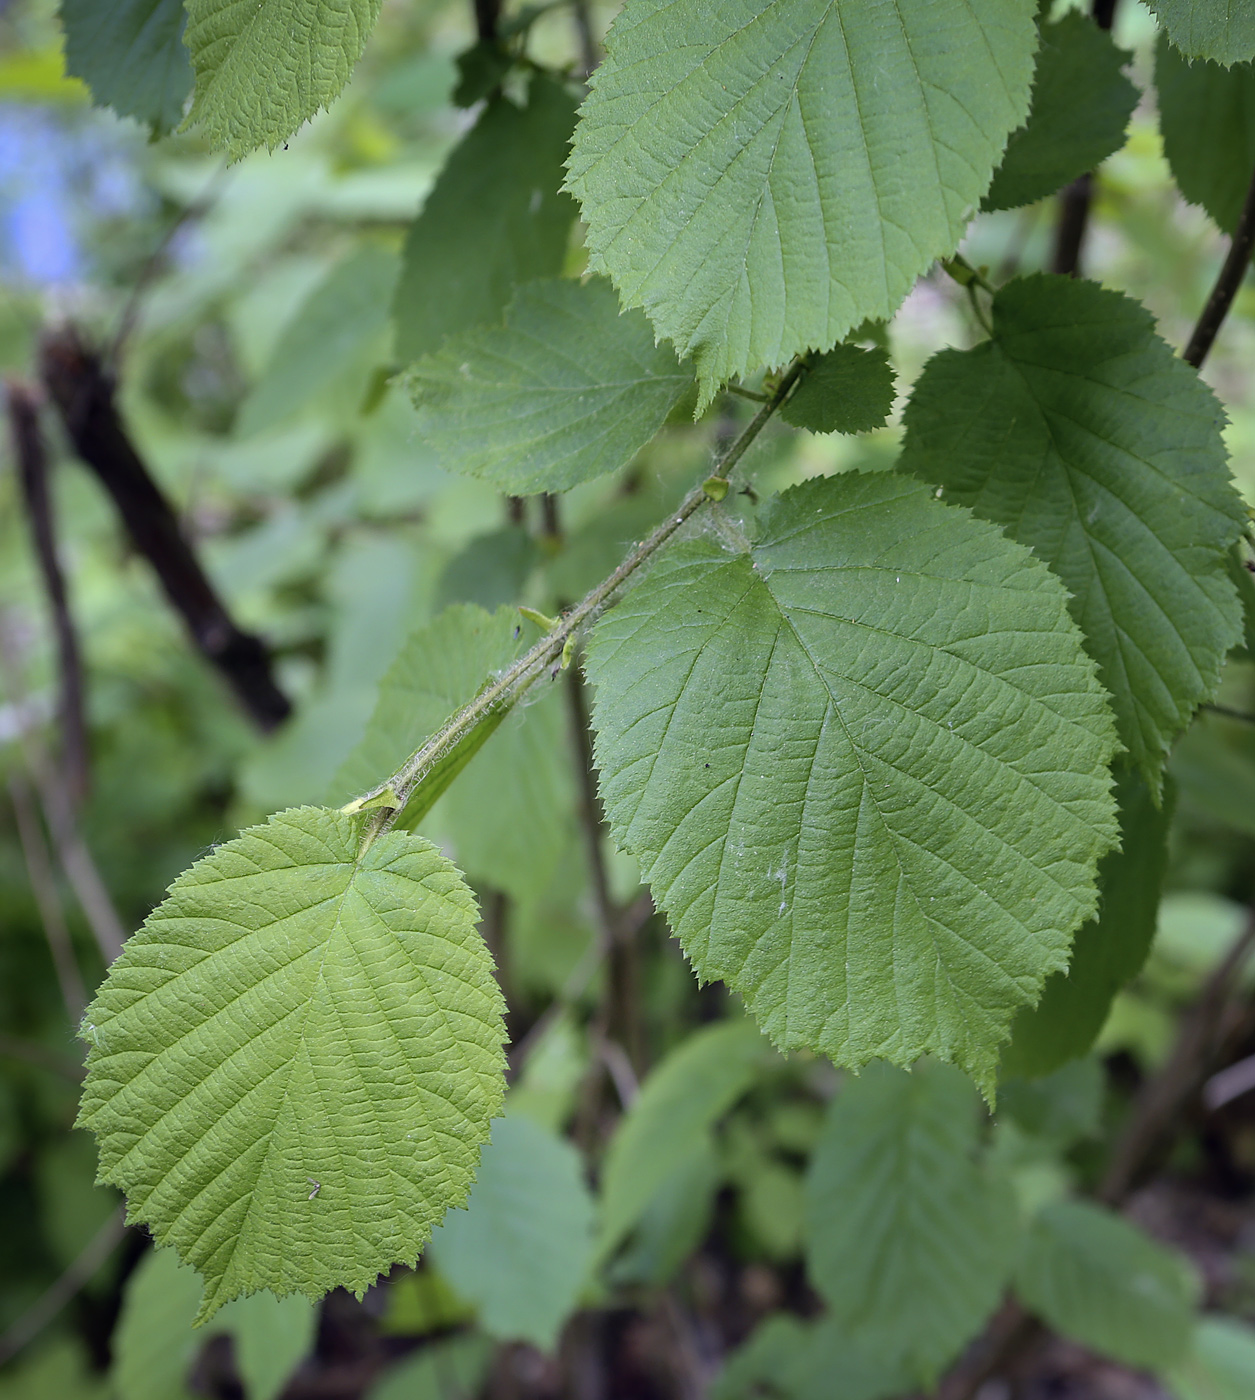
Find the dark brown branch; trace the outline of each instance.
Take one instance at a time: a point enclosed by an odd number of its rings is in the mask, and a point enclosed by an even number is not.
[[[89,764],[84,711],[84,687],[81,655],[57,548],[53,503],[49,487],[48,454],[39,421],[39,398],[35,388],[12,378],[6,384],[7,410],[19,480],[37,562],[50,612],[58,662],[58,707],[65,786],[72,802],[79,803],[86,794],[89,783]]]
[[[1215,284],[1183,355],[1184,360],[1195,368],[1200,368],[1211,348],[1244,279],[1255,248],[1255,172],[1251,181],[1229,250]]]
[[[181,615],[198,650],[225,678],[248,713],[263,731],[271,731],[290,714],[290,704],[273,679],[268,651],[260,639],[237,628],[187,542],[175,513],[149,473],[128,436],[116,406],[113,380],[96,352],[86,345],[73,326],[45,336],[41,349],[41,376],[52,400],[58,408],[76,452],[112,497],[135,547],[152,565],[172,606]]]

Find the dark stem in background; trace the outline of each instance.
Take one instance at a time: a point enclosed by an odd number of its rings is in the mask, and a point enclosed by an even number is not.
[[[593,31],[588,0],[571,0],[572,12],[576,34],[581,75],[586,81],[598,65],[599,60],[598,47]]]
[[[70,800],[77,805],[86,794],[89,784],[89,762],[84,711],[84,683],[80,650],[57,550],[54,510],[49,485],[48,454],[39,421],[39,398],[33,387],[15,380],[7,381],[7,410],[21,489],[40,575],[49,605],[57,655],[59,682],[58,705],[65,787]]]
[[[477,36],[481,42],[495,42],[497,38],[501,6],[500,0],[473,0],[473,5]]]
[[[1087,229],[1094,189],[1094,176],[1087,172],[1065,187],[1060,196],[1060,213],[1051,268],[1053,273],[1071,276],[1080,276],[1082,249]],[[1110,32],[1114,21],[1116,0],[1093,0],[1092,13],[1095,24],[1103,31]]]
[[[1229,250],[1211,293],[1183,355],[1184,360],[1197,369],[1201,367],[1231,306],[1244,279],[1255,248],[1255,172],[1251,181]]]
[[[134,448],[117,410],[113,379],[96,351],[87,346],[73,326],[46,335],[41,346],[41,373],[47,392],[59,411],[73,446],[113,499],[135,547],[153,566],[172,606],[182,616],[198,650],[224,676],[251,717],[265,733],[274,729],[290,714],[290,703],[273,678],[268,650],[259,638],[240,630],[232,620],[184,536],[177,517]]]

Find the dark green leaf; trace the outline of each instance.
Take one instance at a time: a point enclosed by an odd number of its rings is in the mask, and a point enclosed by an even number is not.
[[[1089,1051],[1101,1030],[1117,991],[1137,974],[1144,963],[1154,936],[1176,786],[1169,781],[1161,803],[1156,803],[1142,778],[1122,763],[1117,770],[1121,849],[1107,854],[1099,868],[1100,915],[1078,930],[1069,969],[1051,976],[1036,1007],[1023,1009],[1013,1023],[1011,1041],[1002,1056],[1002,1075],[1033,1078],[1046,1075]]]
[[[1190,202],[1202,206],[1222,230],[1233,234],[1255,169],[1255,63],[1242,63],[1226,69],[1214,63],[1188,60],[1161,35],[1155,54],[1155,79],[1164,152],[1181,194]]]
[[[1247,518],[1231,482],[1221,433],[1224,412],[1198,376],[1157,335],[1146,309],[1120,294],[1071,278],[1037,276],[1008,283],[993,300],[994,338],[970,351],[944,351],[930,361],[906,410],[903,468],[944,488],[944,496],[1001,525],[1051,566],[1069,588],[1071,609],[1114,702],[1121,740],[1156,792],[1167,752],[1200,703],[1214,696],[1225,656],[1239,636],[1240,612],[1226,557]]]
[[[1043,24],[1029,118],[1013,134],[981,208],[990,211],[1035,203],[1096,166],[1123,145],[1128,122],[1139,99],[1138,91],[1121,70],[1130,57],[1087,16],[1073,11],[1054,23]]]
[[[562,269],[576,206],[559,188],[576,106],[566,89],[542,76],[533,77],[525,109],[502,97],[491,99],[464,140],[454,149],[407,238],[394,306],[397,357],[405,364],[439,350],[448,334],[498,322],[519,283],[558,274]]]
[[[886,351],[880,348],[862,349],[854,345],[840,345],[815,359],[797,389],[781,410],[781,418],[795,426],[819,433],[860,433],[883,426],[893,406],[895,379]]]
[[[613,287],[599,279],[583,283],[567,280],[536,281],[521,288],[507,310],[504,327],[482,328],[451,336],[441,351],[418,362],[408,380],[419,414],[419,432],[446,470],[481,477],[512,494],[561,491],[626,465],[658,430],[692,385],[692,374],[678,365],[669,347],[656,345],[647,318],[637,310],[622,315]]]
[[[490,612],[502,606],[516,606],[523,598],[526,581],[540,558],[540,552],[533,536],[521,525],[507,525],[498,530],[473,538],[445,567],[436,586],[434,610],[438,613],[455,604],[464,603],[474,604]]]
[[[1173,44],[1190,58],[1211,60],[1224,65],[1255,59],[1255,10],[1244,0],[1147,0]]]
[[[96,103],[146,123],[158,134],[172,130],[182,119],[184,106],[192,87],[192,70],[182,38],[186,16],[182,0],[62,0],[60,13],[65,35],[65,72],[86,82]]]

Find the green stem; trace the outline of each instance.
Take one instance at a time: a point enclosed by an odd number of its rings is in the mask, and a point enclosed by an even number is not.
[[[687,494],[678,508],[626,556],[617,568],[596,586],[535,645],[442,726],[391,777],[345,809],[358,812],[390,788],[396,803],[377,807],[369,813],[362,835],[363,849],[390,827],[426,776],[468,736],[498,710],[512,706],[531,685],[562,660],[565,647],[578,631],[601,613],[621,587],[667,543],[693,514],[712,503],[711,482],[726,482],[752,443],[787,397],[806,367],[799,359],[791,365],[768,400],[716,464],[714,474]]]

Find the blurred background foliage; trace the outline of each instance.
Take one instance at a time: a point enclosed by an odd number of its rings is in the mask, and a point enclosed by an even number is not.
[[[561,1318],[517,1316],[492,1292],[477,1240],[437,1240],[431,1259],[355,1300],[333,1295],[317,1327],[304,1303],[259,1320],[243,1308],[206,1342],[186,1330],[196,1293],[121,1223],[114,1194],[93,1185],[94,1147],[73,1125],[79,1072],[76,1014],[102,975],[110,928],[134,929],[180,870],[239,827],[281,807],[322,799],[370,717],[380,680],[405,637],[454,602],[552,609],[581,595],[699,474],[739,411],[671,425],[624,474],[571,491],[556,512],[444,473],[413,433],[413,412],[397,385],[389,310],[406,230],[472,115],[452,101],[474,20],[466,0],[389,0],[347,94],[281,150],[228,167],[188,134],[151,142],[139,126],[90,107],[83,85],[64,76],[55,0],[0,0],[0,373],[32,379],[40,331],[70,317],[102,345],[118,342],[119,399],[126,424],[237,623],[267,639],[293,718],[262,736],[195,652],[105,495],[47,423],[60,550],[85,666],[91,786],[78,811],[57,819],[55,784],[57,662],[52,629],[8,442],[0,450],[0,1113],[0,1354],[0,1397],[239,1395],[274,1395],[299,1365],[292,1395],[415,1397],[472,1393],[490,1366],[500,1394],[557,1393],[555,1362],[543,1354]],[[555,1132],[598,1154],[615,1101],[594,1073],[604,972],[579,820],[579,769],[558,684],[494,739],[500,760],[475,767],[433,817],[433,829],[476,884],[510,1001],[511,1031],[529,1050],[505,1121],[540,1125],[549,1136],[511,1148],[551,1183],[536,1209],[574,1239],[588,1237],[578,1161],[552,1157]],[[663,1180],[594,1278],[560,1286],[601,1307],[598,1346],[618,1348],[614,1394],[674,1394],[694,1324],[731,1349],[776,1308],[809,1309],[800,1262],[805,1168],[837,1078],[831,1068],[797,1059],[753,1068],[710,1121],[679,1145]],[[1255,727],[1214,712],[1200,718],[1172,761],[1179,793],[1159,933],[1147,969],[1117,1000],[1094,1057],[1045,1094],[1009,1089],[994,1143],[1031,1199],[1096,1170],[1095,1142],[1172,1044],[1177,1019],[1242,924],[1255,892]],[[1137,108],[1124,149],[1103,165],[1085,251],[1085,272],[1146,302],[1172,344],[1184,341],[1212,282],[1225,242],[1203,211],[1182,201],[1167,171],[1152,94]],[[1196,1258],[1212,1305],[1255,1322],[1255,1106],[1237,1096],[1185,1138],[1144,1222]],[[639,917],[637,1025],[628,1029],[634,1064],[609,1066],[619,1093],[727,1004],[721,988],[698,989],[676,947],[645,906]],[[1238,486],[1255,502],[1255,289],[1248,280],[1205,371],[1230,413],[1227,436]],[[757,450],[752,469],[760,492],[820,473],[891,466],[899,435],[895,425],[857,439],[776,432]],[[961,290],[939,274],[921,282],[887,330],[903,396],[933,350],[981,338]],[[998,278],[1049,265],[1058,201],[976,217],[963,252]],[[581,50],[568,5],[536,6],[527,51],[546,66],[574,69]],[[1139,88],[1150,89],[1155,23],[1129,2],[1116,28]],[[1221,702],[1243,713],[1255,708],[1252,659],[1235,653]],[[632,909],[638,874],[619,856],[608,863],[613,899]],[[561,1343],[568,1371],[592,1344],[574,1323]],[[592,29],[602,34],[616,6],[595,4]],[[698,1322],[676,1321],[673,1284]]]

